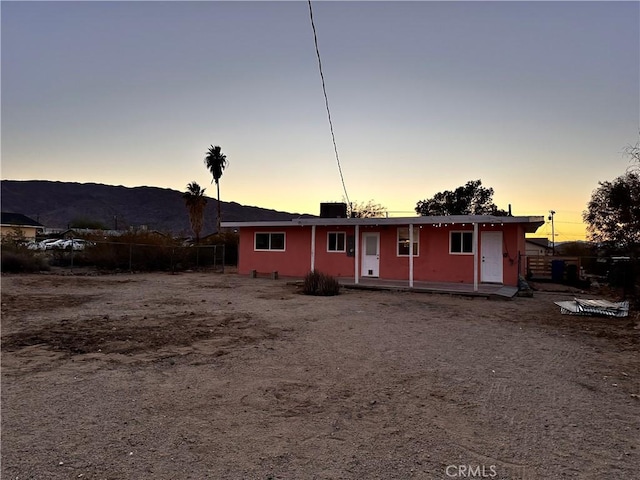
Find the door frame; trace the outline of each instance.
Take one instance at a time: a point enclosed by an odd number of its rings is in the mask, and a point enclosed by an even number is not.
[[[379,278],[380,262],[380,232],[363,232],[361,242],[362,249],[361,260],[361,277]],[[376,250],[377,252],[374,260],[374,255],[366,255],[366,237],[376,237]],[[367,273],[371,269],[372,274]]]
[[[484,283],[491,283],[504,284],[504,275],[502,247],[504,231],[482,231],[481,236],[480,258],[481,264],[480,281]],[[485,259],[491,261],[493,261],[488,263]],[[494,266],[489,268],[492,264]]]

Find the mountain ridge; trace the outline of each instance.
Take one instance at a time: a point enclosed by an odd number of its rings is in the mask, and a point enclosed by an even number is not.
[[[184,236],[192,235],[187,209],[182,196],[183,192],[167,188],[144,186],[130,187],[101,184],[91,182],[87,183],[41,180],[2,180],[0,184],[2,208],[3,212],[21,213],[39,222],[49,228],[68,228],[69,224],[80,219],[101,223],[109,228],[121,229],[144,226],[151,229]],[[234,202],[221,201],[223,221],[255,221],[288,220],[312,215],[285,212],[253,206],[247,206]],[[208,201],[205,211],[202,237],[216,231],[216,199],[207,196]]]

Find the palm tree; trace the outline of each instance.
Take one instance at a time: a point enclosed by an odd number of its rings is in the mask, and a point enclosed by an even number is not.
[[[196,243],[199,243],[200,237],[200,233],[203,227],[204,211],[208,200],[204,195],[206,189],[203,189],[194,181],[187,185],[187,190],[183,194],[183,199],[188,210],[191,227],[196,237]]]
[[[228,162],[225,155],[221,151],[221,147],[212,145],[208,150],[204,161],[206,166],[213,176],[212,184],[214,180],[217,188],[217,232],[220,232],[221,222],[221,214],[220,197],[219,180]]]

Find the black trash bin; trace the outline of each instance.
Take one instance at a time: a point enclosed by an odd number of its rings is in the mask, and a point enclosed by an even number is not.
[[[613,287],[623,287],[625,290],[633,288],[635,281],[634,266],[630,257],[612,257],[612,262],[608,276],[608,282]]]
[[[566,280],[567,284],[575,286],[578,285],[579,279],[578,270],[578,266],[574,264],[570,264],[566,266]]]
[[[551,271],[552,281],[555,283],[562,283],[564,279],[565,261],[563,260],[552,260],[551,265]]]

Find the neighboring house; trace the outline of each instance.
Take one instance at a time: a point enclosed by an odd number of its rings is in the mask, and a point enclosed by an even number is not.
[[[411,287],[414,281],[463,283],[477,285],[482,282],[517,286],[519,273],[524,274],[525,233],[534,233],[544,222],[544,217],[445,216],[433,217],[420,216],[403,218],[302,218],[289,221],[235,222],[222,222],[222,227],[239,229],[239,274],[248,274],[254,271],[265,273],[276,271],[285,276],[301,277],[314,269],[336,277],[352,277],[357,284],[360,278],[370,277],[382,279],[408,281]]]
[[[109,230],[82,228],[71,228],[58,233],[63,238],[73,238],[91,236],[95,237],[100,236],[105,238],[112,237],[117,237],[123,235],[127,231],[119,230]]]
[[[45,227],[38,222],[22,214],[6,212],[1,212],[0,227],[0,236],[3,238],[8,235],[12,235],[18,233],[29,240],[35,240],[37,231],[42,229]]]
[[[552,255],[552,248],[549,244],[549,240],[545,237],[530,237],[526,239],[526,256],[537,256]]]

